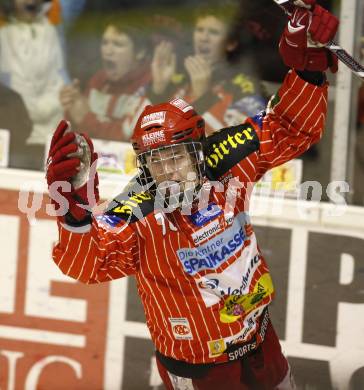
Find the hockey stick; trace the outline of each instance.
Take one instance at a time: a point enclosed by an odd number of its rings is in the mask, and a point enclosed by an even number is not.
[[[358,62],[346,51],[338,44],[334,41],[327,42],[326,48],[335,54],[341,62],[345,64],[350,70],[363,80],[364,80],[364,67]],[[276,4],[282,8],[286,14],[291,15],[292,7],[290,0],[273,0]]]

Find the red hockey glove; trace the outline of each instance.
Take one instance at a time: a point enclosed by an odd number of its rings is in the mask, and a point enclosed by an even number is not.
[[[84,134],[78,134],[70,131],[68,122],[62,120],[59,124],[52,138],[47,161],[46,175],[50,196],[52,199],[52,203],[56,205],[61,214],[69,213],[77,221],[83,221],[89,214],[88,210],[97,203],[99,199],[98,186],[98,176],[96,170],[96,165],[97,155],[94,151],[92,141]],[[65,205],[64,198],[68,203],[68,209],[62,210]],[[92,167],[93,172],[89,171]]]
[[[323,46],[328,42],[333,39],[338,29],[339,21],[335,16],[316,4],[312,11],[302,8],[296,8],[293,13],[281,37],[279,45],[279,50],[283,60],[286,65],[297,70],[320,71],[326,71],[329,67],[334,74],[338,68],[338,62],[337,57]]]

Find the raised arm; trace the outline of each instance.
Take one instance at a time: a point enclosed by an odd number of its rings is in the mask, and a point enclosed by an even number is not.
[[[331,53],[322,45],[335,36],[339,25],[336,17],[316,4],[311,10],[297,7],[290,17],[287,25],[282,35],[279,48],[283,60],[291,69],[278,93],[271,100],[265,116],[258,117],[255,121],[257,132],[260,142],[260,157],[259,164],[261,173],[268,169],[281,164],[300,155],[321,138],[324,130],[327,108],[327,86],[325,72],[329,67],[333,72],[337,72],[337,61]],[[308,5],[312,6],[312,0],[310,0]]]

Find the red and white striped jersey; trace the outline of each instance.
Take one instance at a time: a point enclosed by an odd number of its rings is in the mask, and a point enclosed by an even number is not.
[[[92,224],[78,228],[59,223],[59,241],[54,249],[53,256],[55,262],[64,273],[85,283],[99,283],[135,274],[151,337],[158,351],[165,356],[190,363],[206,363],[218,361],[226,348],[236,343],[248,341],[257,331],[263,310],[273,299],[274,289],[267,265],[258,247],[256,237],[250,223],[248,212],[250,184],[256,182],[268,169],[283,163],[299,155],[320,139],[324,126],[327,103],[327,86],[319,87],[305,82],[292,70],[288,75],[266,114],[250,119],[242,125],[226,128],[206,139],[206,160],[209,174],[203,188],[212,185],[207,203],[188,214],[179,209],[169,213],[155,207],[153,197],[147,192],[128,193],[126,197],[118,197],[106,213],[92,218]]]

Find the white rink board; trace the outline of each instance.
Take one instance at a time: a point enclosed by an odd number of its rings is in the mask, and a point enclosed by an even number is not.
[[[148,330],[141,320],[130,317],[128,302],[132,299],[129,280],[120,280],[101,286],[82,286],[61,274],[51,259],[51,249],[58,236],[55,222],[44,215],[36,215],[37,221],[30,227],[21,212],[16,212],[16,192],[25,187],[45,189],[44,173],[1,169],[0,174],[0,242],[3,253],[0,280],[0,378],[6,376],[0,387],[9,390],[20,388],[35,389],[39,383],[47,384],[47,372],[57,362],[60,375],[71,376],[70,386],[75,389],[90,388],[103,388],[109,390],[139,388],[130,381],[129,364],[136,365],[145,378],[145,385],[140,384],[141,388],[159,389],[161,384],[150,351]],[[347,390],[355,372],[364,366],[364,283],[363,279],[364,259],[364,209],[349,206],[341,217],[331,217],[332,205],[284,200],[277,202],[269,198],[253,199],[253,225],[265,231],[268,238],[276,233],[287,239],[288,255],[284,261],[287,271],[287,284],[282,345],[285,352],[290,358],[327,363],[332,388]],[[315,282],[321,277],[312,271],[313,258],[308,255],[317,252],[317,242],[322,246],[322,256],[313,260],[326,263],[325,251],[330,254],[336,273],[327,280],[327,291],[343,290],[342,299],[338,294],[334,304],[327,307],[328,330],[322,343],[314,333],[316,328],[322,328],[322,324],[317,324],[318,317],[306,318],[307,314],[320,312],[320,305],[334,299],[329,293],[316,308],[311,308],[315,290]],[[116,183],[101,182],[101,196],[108,199],[119,192],[130,178]],[[147,342],[144,359],[136,359],[127,345]],[[91,370],[93,359],[105,369],[99,372]],[[274,252],[271,265],[269,253],[266,258],[274,273]],[[277,295],[283,293],[281,285],[276,284]],[[95,354],[98,349],[103,351],[96,359]],[[99,317],[105,317],[107,322],[98,321]],[[361,293],[357,287],[363,281]],[[96,302],[99,297],[104,297],[102,302]],[[326,312],[326,305],[321,310]]]

